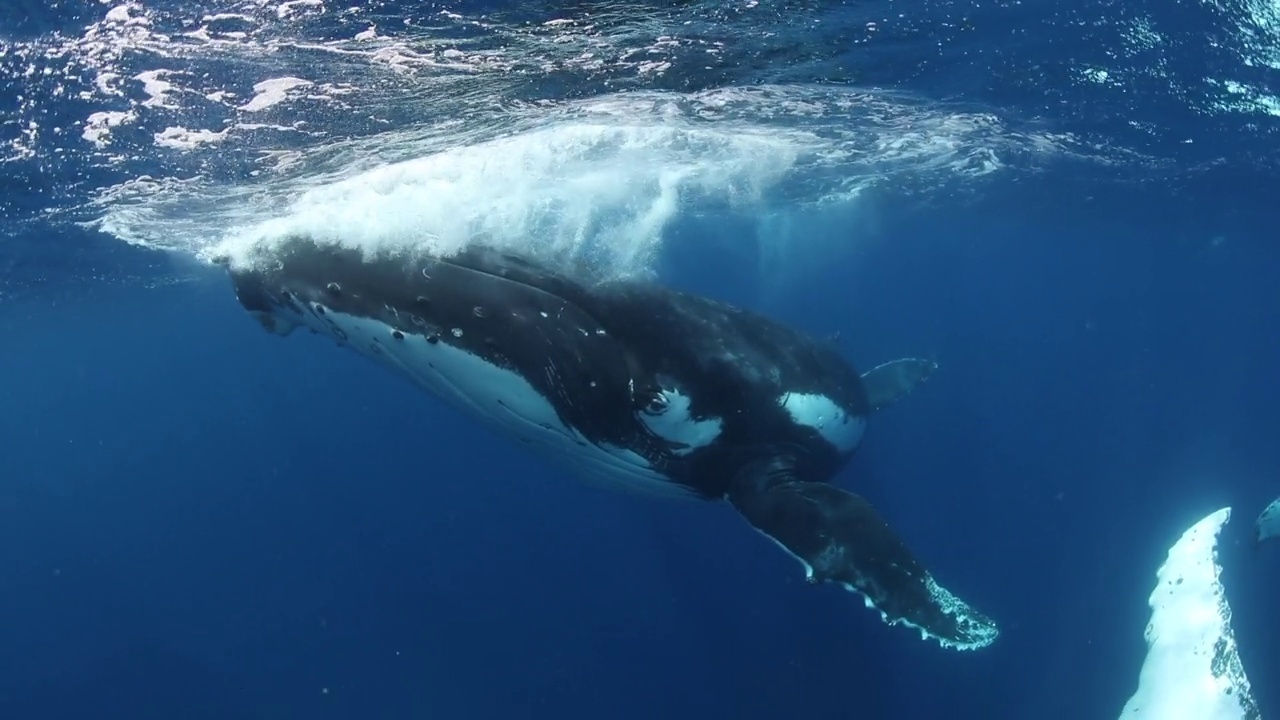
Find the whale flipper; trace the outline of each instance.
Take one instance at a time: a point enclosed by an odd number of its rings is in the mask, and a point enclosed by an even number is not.
[[[1256,522],[1255,546],[1268,539],[1280,536],[1280,498],[1276,498],[1261,514]]]
[[[862,374],[861,379],[866,389],[870,406],[874,410],[879,410],[910,393],[914,388],[929,377],[939,366],[931,360],[912,358],[905,358],[884,363]]]
[[[864,596],[867,606],[879,610],[886,623],[910,625],[950,649],[964,650],[983,648],[995,640],[999,632],[994,623],[940,586],[864,498],[826,483],[795,480],[794,465],[787,457],[771,457],[746,466],[736,477],[725,497],[754,527],[777,542],[805,565],[809,582],[815,585],[828,579]]]
[[[1220,532],[1232,515],[1228,506],[1208,515],[1187,529],[1168,551],[1166,560],[1157,571],[1157,582],[1147,601],[1152,611],[1144,635],[1148,649],[1139,675],[1138,686],[1118,717],[1124,720],[1191,718],[1198,720],[1259,720],[1261,716],[1240,656],[1231,622],[1232,614],[1220,576],[1221,566],[1216,555]]]

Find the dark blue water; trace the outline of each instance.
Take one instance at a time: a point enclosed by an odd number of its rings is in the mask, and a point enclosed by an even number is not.
[[[874,418],[859,455],[837,481],[868,496],[940,580],[1001,624],[997,643],[974,653],[949,652],[882,622],[849,593],[805,584],[800,568],[722,505],[665,503],[587,488],[458,416],[388,372],[318,337],[273,338],[243,313],[222,273],[180,252],[129,246],[95,225],[94,191],[145,174],[248,182],[256,150],[300,141],[263,138],[183,155],[150,145],[152,134],[196,111],[148,110],[115,141],[126,157],[111,163],[88,149],[75,123],[107,104],[53,93],[54,81],[24,72],[59,37],[78,37],[108,9],[89,4],[4,10],[0,24],[3,137],[27,147],[5,163],[0,269],[0,718],[681,718],[1114,718],[1136,686],[1154,571],[1183,528],[1225,504],[1236,509],[1219,548],[1242,654],[1263,712],[1280,705],[1280,626],[1273,621],[1280,552],[1250,548],[1253,518],[1279,491],[1279,254],[1272,211],[1280,180],[1276,119],[1264,102],[1217,111],[1229,79],[1264,99],[1280,93],[1280,74],[1265,63],[1267,35],[1252,6],[1182,4],[782,4],[752,16],[736,3],[454,8],[518,28],[527,17],[651,17],[665,32],[729,41],[726,55],[712,62],[686,48],[661,77],[571,68],[503,85],[504,101],[579,98],[632,89],[684,93],[734,86],[826,84],[907,93],[923,106],[977,109],[1002,119],[993,136],[1070,133],[1073,152],[1040,157],[1023,145],[998,145],[1004,171],[974,177],[922,165],[893,166],[854,209],[796,214],[788,237],[831,240],[761,248],[753,214],[682,209],[663,230],[657,280],[751,307],[838,342],[859,368],[909,354],[937,358],[941,370],[922,390]],[[317,40],[351,34],[329,8],[292,31]],[[439,7],[368,7],[381,29]],[[1164,40],[1141,52],[1123,41],[1135,17]],[[385,96],[387,122],[407,124],[418,111]],[[1087,67],[1106,68],[1122,89],[1079,79]],[[784,186],[757,213],[787,209]],[[176,24],[198,8],[157,8]],[[347,134],[378,140],[377,122]]]

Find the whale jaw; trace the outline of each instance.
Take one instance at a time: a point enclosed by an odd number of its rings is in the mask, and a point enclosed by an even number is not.
[[[687,499],[698,497],[691,489],[666,477],[635,451],[605,442],[594,442],[562,420],[553,405],[525,378],[509,368],[499,366],[459,346],[461,330],[441,333],[420,328],[398,328],[380,319],[355,315],[288,290],[268,291],[257,278],[236,277],[236,290],[247,311],[270,333],[283,337],[304,326],[389,368],[448,405],[521,444],[591,484],[653,497]]]

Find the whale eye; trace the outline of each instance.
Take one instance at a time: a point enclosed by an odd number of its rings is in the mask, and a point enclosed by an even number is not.
[[[661,415],[667,411],[669,407],[669,401],[665,394],[659,393],[654,393],[649,399],[643,409],[644,413],[651,416]]]
[[[670,456],[684,456],[715,443],[720,436],[724,425],[722,419],[712,413],[716,406],[709,401],[700,414],[695,415],[691,396],[685,394],[676,383],[656,384],[636,393],[637,406],[636,418],[649,434],[664,442],[660,444],[660,451]]]

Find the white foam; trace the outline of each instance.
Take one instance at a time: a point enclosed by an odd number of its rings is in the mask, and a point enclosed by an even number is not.
[[[322,244],[335,244],[375,253],[413,250],[448,256],[479,239],[494,246],[515,248],[546,259],[591,258],[622,275],[646,271],[661,245],[666,227],[688,203],[727,207],[755,202],[763,190],[783,178],[801,150],[795,138],[769,133],[693,128],[677,124],[649,125],[572,121],[388,165],[304,190],[279,216],[231,230],[212,253],[246,263],[268,255],[287,237],[301,236]]]
[[[324,11],[324,6],[322,0],[288,0],[281,3],[276,7],[277,17],[281,19],[286,19],[299,15],[309,13],[320,13]]]
[[[172,108],[178,107],[175,100],[172,96],[176,87],[167,78],[174,74],[172,70],[158,69],[143,72],[135,75],[134,79],[142,83],[144,92],[149,96],[147,100],[143,101],[142,105],[151,107]]]
[[[825,395],[805,393],[785,393],[778,401],[781,406],[786,409],[795,423],[815,430],[841,453],[851,453],[856,449],[862,438],[866,425],[865,418],[851,415]]]
[[[1278,498],[1265,508],[1256,521],[1256,538],[1258,542],[1276,537],[1280,537],[1280,498]]]
[[[639,419],[657,436],[682,446],[671,450],[672,454],[684,456],[691,453],[714,442],[721,432],[723,424],[722,419],[714,417],[694,420],[690,411],[692,399],[677,390],[663,389],[662,394],[665,399],[665,405],[663,411],[653,414],[642,410],[638,415]]]
[[[99,112],[91,114],[86,120],[82,133],[82,137],[100,147],[105,147],[110,141],[110,134],[112,129],[137,118],[132,111],[115,111],[113,112]]]
[[[252,16],[241,13],[225,13],[207,14],[202,17],[201,21],[206,23],[232,20],[247,23],[255,22]]]
[[[1149,598],[1152,616],[1144,634],[1148,648],[1135,693],[1124,706],[1120,719],[1149,718],[1153,720],[1257,720],[1260,716],[1237,649],[1231,622],[1231,612],[1219,575],[1216,547],[1221,529],[1230,518],[1230,507],[1213,512],[1187,529],[1168,551],[1167,559],[1157,572],[1157,584]]]
[[[103,18],[104,23],[134,26],[150,27],[151,21],[147,16],[135,14],[141,10],[141,5],[130,2],[126,2],[109,10]]]
[[[455,408],[482,421],[508,437],[512,437],[589,481],[650,495],[684,498],[692,497],[691,492],[654,471],[642,457],[624,448],[590,443],[578,430],[565,426],[551,405],[522,377],[441,340],[433,343],[421,335],[404,332],[399,340],[392,335],[393,328],[383,323],[326,309],[322,312],[294,313],[280,309],[281,321],[303,324],[395,370]]]
[[[181,127],[168,127],[163,131],[155,134],[154,139],[157,146],[186,150],[192,149],[201,145],[218,143],[226,138],[229,129],[225,129],[219,132],[197,129],[189,129]]]
[[[255,96],[237,109],[247,112],[257,112],[285,101],[288,97],[288,91],[300,87],[307,87],[313,85],[311,81],[295,77],[283,77],[262,81],[254,85]]]
[[[325,113],[308,115],[303,137],[282,141],[237,131],[219,144],[248,158],[285,149],[295,154],[287,178],[244,182],[245,172],[224,184],[202,170],[228,164],[204,162],[197,151],[184,177],[198,180],[202,202],[159,194],[136,199],[137,207],[120,207],[110,187],[100,193],[104,227],[128,242],[202,256],[269,249],[283,235],[298,234],[375,251],[409,248],[446,254],[479,237],[552,261],[587,260],[617,275],[646,273],[660,250],[673,222],[683,218],[746,213],[760,222],[760,234],[737,239],[760,246],[760,257],[782,255],[771,247],[785,247],[787,264],[809,255],[826,256],[830,246],[849,247],[863,221],[840,236],[808,232],[809,223],[771,222],[780,215],[805,217],[835,205],[856,203],[865,187],[908,174],[979,175],[1000,169],[999,143],[1023,144],[1022,138],[1003,138],[998,120],[986,115],[955,115],[869,93],[810,87],[729,88],[698,93],[628,92],[580,101],[476,107],[464,105],[480,91],[452,92],[445,80],[433,81],[421,123],[352,138]],[[380,63],[386,53],[472,77],[512,62],[450,47],[408,46],[402,38],[379,38],[304,48],[321,58],[311,85],[271,86],[237,101],[227,88],[195,87],[165,93],[169,101],[216,103],[230,112],[216,128],[237,127],[244,113],[315,95],[340,107],[331,117],[351,119],[414,108],[415,100],[374,96],[357,73],[337,84],[321,72],[325,53],[338,64]],[[1062,148],[1052,137],[1033,137],[1018,152],[1054,154]],[[211,204],[222,206],[198,226]],[[480,84],[511,82],[506,74]],[[636,59],[638,73],[652,59]],[[195,232],[174,232],[176,226],[192,226]]]
[[[189,180],[181,197],[156,192],[120,207],[115,186],[95,195],[103,227],[129,243],[205,257],[213,244],[239,239],[273,218],[287,228],[316,201],[339,197],[335,183],[373,181],[363,175],[376,166],[421,160],[406,174],[443,172],[451,162],[466,166],[440,202],[421,187],[394,192],[397,212],[418,205],[427,230],[410,238],[411,218],[348,218],[346,223],[380,244],[407,245],[432,235],[456,243],[432,224],[496,232],[501,242],[522,242],[524,250],[549,248],[554,260],[575,254],[625,275],[647,271],[675,220],[718,214],[804,213],[825,202],[850,203],[868,185],[923,187],[1000,170],[1007,159],[1061,154],[1071,143],[1056,135],[1018,133],[988,113],[955,112],[922,98],[816,85],[735,87],[683,93],[642,91],[655,73],[680,71],[696,56],[719,70],[735,62],[732,38],[760,30],[755,20],[707,40],[699,16],[678,8],[637,15],[611,11],[552,22],[507,22],[499,17],[440,11],[407,23],[391,21],[366,5],[266,0],[213,4],[184,20],[132,0],[115,0],[81,37],[58,37],[20,48],[37,68],[87,79],[75,92],[91,113],[136,110],[120,124],[137,125],[137,132],[102,135],[94,124],[82,148],[121,185],[156,170],[154,137],[169,127],[234,130],[215,143],[206,135],[165,152],[166,179]],[[531,99],[528,90],[549,74],[571,83],[585,72],[620,92],[579,100]],[[235,130],[246,113],[279,113],[305,122],[295,137]],[[242,82],[281,76],[281,58],[313,85],[246,93]],[[294,154],[285,176],[244,170],[257,156],[284,151]],[[337,33],[317,37],[304,14],[340,13]],[[30,98],[19,116],[39,122],[48,98]],[[328,102],[323,112],[292,112],[290,102]],[[792,240],[763,234],[743,240],[763,245]],[[797,233],[796,243],[824,243],[828,237]],[[848,229],[830,242],[847,245],[860,228]],[[20,144],[40,148],[42,129]],[[490,170],[503,163],[510,176]]]

